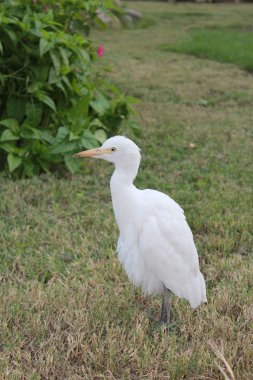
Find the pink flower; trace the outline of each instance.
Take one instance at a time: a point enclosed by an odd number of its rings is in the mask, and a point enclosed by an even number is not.
[[[48,12],[49,10],[49,6],[45,6],[44,9],[45,12]]]
[[[32,1],[35,5],[37,2],[37,0],[32,0]]]
[[[97,50],[97,53],[99,57],[103,57],[104,53],[104,46],[102,45],[100,45]]]

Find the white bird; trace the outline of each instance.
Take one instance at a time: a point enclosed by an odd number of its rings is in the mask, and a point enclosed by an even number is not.
[[[153,295],[163,293],[163,302],[160,322],[169,324],[170,314],[170,292],[189,301],[190,305],[194,308],[198,307],[202,301],[206,303],[206,287],[204,278],[199,268],[199,260],[192,233],[185,218],[183,210],[173,199],[161,192],[149,189],[141,190],[136,188],[133,182],[137,174],[141,158],[139,147],[131,140],[122,136],[114,136],[105,141],[101,147],[77,153],[73,157],[91,157],[103,159],[115,164],[115,170],[111,178],[110,185],[113,208],[120,234],[117,246],[118,257],[125,270],[130,281],[143,289],[145,294]]]

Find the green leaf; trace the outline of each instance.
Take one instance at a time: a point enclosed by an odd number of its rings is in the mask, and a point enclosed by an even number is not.
[[[12,118],[18,120],[16,121],[21,122],[24,118],[25,116],[26,100],[23,99],[19,97],[10,97],[9,95],[7,102],[6,109],[7,107],[7,114],[8,118]]]
[[[41,120],[42,114],[42,104],[28,103],[26,105],[26,123],[33,127],[37,128],[38,127]]]
[[[3,46],[1,40],[0,43],[0,53],[3,54]]]
[[[106,140],[107,136],[104,130],[103,129],[100,129],[96,130],[94,134],[96,139],[101,143],[102,143]]]
[[[28,177],[32,177],[35,173],[36,175],[36,167],[34,163],[30,160],[26,159],[23,160],[23,165],[25,173]]]
[[[68,128],[63,126],[61,127],[59,127],[57,134],[55,138],[54,143],[50,152],[52,154],[56,154],[68,152],[74,150],[76,143],[70,142],[69,139],[69,134],[70,132]]]
[[[36,94],[38,95],[37,96],[39,100],[40,100],[47,105],[54,111],[56,112],[56,106],[54,102],[54,100],[44,93],[40,92]]]
[[[65,76],[65,75],[69,74],[70,70],[71,72],[71,68],[70,66],[62,65],[61,68],[60,72],[61,76]],[[66,76],[65,78],[67,78]]]
[[[54,65],[54,67],[56,71],[57,75],[61,74],[60,73],[61,65],[60,59],[57,53],[56,53],[52,51],[50,51],[50,55]]]
[[[7,160],[9,167],[10,172],[12,172],[20,166],[22,162],[22,159],[16,155],[12,154],[14,153],[9,153],[7,157]]]
[[[55,68],[51,67],[49,73],[48,78],[48,82],[49,84],[53,84],[57,83],[60,79],[56,72]]]
[[[82,136],[82,139],[81,139],[83,147],[87,149],[91,149],[99,146],[97,139],[94,136],[90,131],[86,130],[85,130]]]
[[[90,61],[90,57],[86,50],[84,49],[79,49],[78,51],[83,60],[87,63],[91,62]]]
[[[96,119],[93,119],[91,123],[89,124],[89,128],[92,130],[102,129],[106,127],[105,126],[98,118],[94,118]]]
[[[69,80],[67,76],[63,76],[62,78],[62,82],[63,80],[64,82],[71,91],[73,90],[73,89]]]
[[[109,108],[110,108],[110,104],[108,100],[106,99],[104,95],[99,92],[97,92],[95,100],[90,102],[90,106],[100,115],[104,115]]]
[[[82,120],[87,118],[88,112],[89,100],[89,96],[82,96],[75,101],[75,103],[72,108],[69,109],[68,114],[68,115],[70,119],[80,123]]]
[[[19,149],[17,146],[12,143],[8,142],[1,142],[0,144],[0,148],[9,153],[17,153]]]
[[[56,85],[59,89],[60,87],[60,89],[64,94],[67,99],[67,93],[64,87],[64,86],[61,82],[57,82],[59,83],[56,83]]]
[[[72,155],[66,154],[64,156],[64,160],[65,164],[71,173],[74,174],[76,173],[80,170],[81,162],[82,161],[72,158]]]
[[[49,51],[52,46],[52,43],[43,38],[41,38],[40,41],[39,46],[40,56],[42,56],[47,52]]]
[[[18,38],[15,32],[9,29],[5,29],[6,34],[8,35],[12,42],[13,41],[14,43],[17,42],[17,38]]]
[[[42,133],[39,129],[33,128],[28,125],[24,124],[22,127],[20,135],[21,135],[21,137],[27,140],[41,140],[42,134]]]
[[[45,88],[45,83],[48,79],[48,64],[44,65],[38,66],[36,68],[36,79],[37,81],[42,83],[42,84],[41,88]]]
[[[58,48],[59,50],[63,61],[66,66],[69,66],[69,60],[68,58],[70,54],[67,50],[61,47]]]
[[[52,135],[51,131],[49,131],[43,130],[41,136],[41,140],[47,142],[51,144],[49,145],[52,145],[54,141],[54,137]]]
[[[71,141],[80,139],[80,136],[75,135],[73,132],[70,132],[69,137],[69,141]]]
[[[39,91],[43,88],[44,84],[40,81],[38,81],[33,83],[27,87],[27,92],[30,94],[34,94],[35,92],[37,96],[38,93],[42,93]]]
[[[2,125],[10,129],[14,132],[18,130],[19,128],[19,126],[17,120],[12,118],[8,118],[10,119],[5,119],[0,121],[0,125]]]
[[[47,159],[43,159],[37,158],[37,160],[40,166],[43,170],[45,172],[49,172],[50,165],[51,162],[51,164],[55,161],[51,158],[54,156],[50,155],[45,155],[44,153],[43,158],[47,157],[45,158]],[[50,163],[49,162],[50,160]]]
[[[55,145],[63,141],[69,134],[69,129],[66,127],[63,126],[58,128],[57,134],[55,138],[54,145]]]
[[[1,142],[15,140],[19,140],[19,137],[13,134],[13,133],[10,129],[6,129],[2,134],[0,140]]]
[[[65,141],[59,144],[50,151],[51,154],[58,154],[63,153],[70,152],[74,151],[76,147],[76,143],[74,142]]]

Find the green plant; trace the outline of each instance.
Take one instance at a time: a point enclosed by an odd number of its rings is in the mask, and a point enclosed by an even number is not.
[[[14,0],[12,1],[3,1],[0,6],[0,169],[24,176],[30,176],[55,169],[63,162],[72,173],[78,171],[80,164],[78,160],[71,160],[72,153],[84,148],[93,147],[117,130],[121,122],[126,119],[131,111],[131,101],[105,80],[105,73],[97,73],[94,66],[97,51],[88,37],[91,21],[96,19],[96,12],[98,1],[67,0],[50,2],[50,9],[45,1]],[[107,10],[113,6],[112,0],[103,3],[103,9]]]

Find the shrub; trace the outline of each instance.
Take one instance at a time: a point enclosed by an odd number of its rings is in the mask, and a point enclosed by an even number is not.
[[[112,85],[107,82],[103,73],[97,73],[94,68],[96,50],[88,37],[92,20],[96,20],[96,11],[99,1],[67,0],[50,2],[50,9],[45,1],[33,0],[3,0],[0,5],[0,169],[23,176],[30,176],[53,169],[63,162],[72,173],[78,171],[80,162],[71,158],[72,153],[87,148],[94,147],[107,136],[116,132],[122,120],[126,119],[131,111],[131,99],[125,97]],[[107,11],[112,2],[104,2]]]

